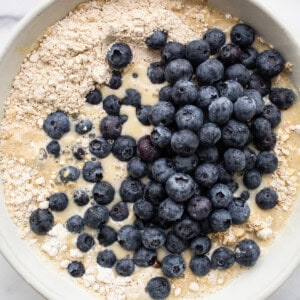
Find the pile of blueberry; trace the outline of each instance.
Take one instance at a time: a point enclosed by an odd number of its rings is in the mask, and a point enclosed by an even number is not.
[[[295,94],[287,88],[271,88],[271,80],[284,69],[284,60],[279,52],[273,49],[259,53],[251,46],[255,38],[255,30],[247,24],[236,24],[231,31],[231,43],[225,44],[225,33],[218,29],[209,29],[202,38],[185,45],[175,42],[167,42],[168,33],[159,29],[146,39],[146,45],[153,50],[161,50],[161,61],[152,63],[148,67],[148,76],[153,84],[168,82],[159,92],[159,102],[151,107],[141,105],[141,94],[133,89],[128,89],[122,101],[112,94],[103,100],[103,108],[109,114],[100,121],[100,136],[90,140],[89,151],[96,158],[85,162],[82,171],[72,165],[59,170],[60,180],[64,183],[75,181],[82,175],[85,180],[94,184],[92,191],[93,205],[86,209],[83,218],[77,215],[67,220],[66,227],[69,231],[78,234],[77,247],[83,252],[88,252],[95,244],[94,237],[83,232],[85,225],[96,230],[99,244],[107,247],[117,242],[126,250],[132,251],[132,257],[118,260],[111,249],[102,250],[97,257],[97,263],[104,268],[114,268],[120,276],[131,276],[136,267],[160,266],[164,275],[169,278],[176,278],[183,275],[187,266],[180,253],[189,248],[194,256],[189,263],[190,270],[197,276],[205,276],[211,269],[228,270],[235,262],[248,268],[255,264],[261,252],[255,241],[248,239],[240,241],[233,250],[221,246],[208,256],[211,246],[211,233],[224,232],[233,224],[238,225],[246,223],[250,215],[248,191],[260,187],[263,175],[272,173],[277,169],[278,159],[272,151],[277,143],[274,129],[281,121],[281,110],[289,108],[295,100]],[[111,184],[103,181],[101,160],[111,153],[120,160],[127,162],[128,177],[122,182],[119,192],[122,200],[109,210],[106,206],[114,200],[115,191]],[[49,197],[49,209],[39,209],[33,212],[30,218],[31,230],[37,234],[45,234],[53,227],[54,219],[51,211],[61,211],[67,208],[68,199],[65,193],[56,193]],[[113,71],[109,86],[117,90],[122,84],[122,70],[132,62],[132,51],[126,43],[114,43],[107,53],[107,60]],[[47,152],[57,158],[60,154],[59,139],[71,129],[69,117],[63,112],[53,112],[44,121],[44,130],[53,140],[47,146]],[[138,140],[122,134],[122,124],[127,121],[127,116],[120,116],[120,105],[130,105],[136,107],[137,116],[142,125],[154,125],[153,133]],[[170,284],[166,278],[156,277],[149,281],[146,290],[153,299],[165,299],[170,294]],[[264,188],[256,194],[255,203],[263,210],[274,208],[278,202],[278,194],[271,188]],[[132,203],[136,218],[134,224],[124,226],[117,232],[106,224],[110,217],[116,222],[125,220],[129,214],[127,203]],[[74,201],[79,206],[86,206],[91,199],[86,190],[75,190]],[[90,120],[81,120],[74,126],[77,134],[88,134],[94,126]],[[68,271],[73,277],[81,277],[85,272],[83,263],[76,261],[69,264]],[[87,95],[86,100],[91,106],[102,103],[102,93],[96,89]],[[83,160],[87,151],[79,145],[74,145],[73,154],[76,159]],[[238,190],[237,176],[242,176],[245,189],[237,198],[233,195]],[[163,246],[169,253],[161,262],[157,261],[157,250]],[[147,176],[149,180],[146,185],[140,180]],[[268,95],[269,101],[267,105],[263,97]]]

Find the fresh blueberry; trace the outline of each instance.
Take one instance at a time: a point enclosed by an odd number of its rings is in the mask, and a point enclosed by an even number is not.
[[[239,82],[235,80],[226,80],[228,81],[218,83],[217,86],[219,93],[221,97],[225,97],[234,102],[240,97],[243,95],[243,88]]]
[[[100,205],[95,205],[87,209],[84,215],[84,221],[85,225],[89,226],[90,228],[97,229],[108,221],[109,215],[108,209],[104,206]]]
[[[106,97],[103,102],[103,108],[106,112],[108,115],[119,116],[120,110],[120,100],[117,96],[113,95],[110,95]]]
[[[162,125],[161,125],[154,128],[150,136],[152,144],[156,147],[161,148],[165,148],[170,145],[171,141],[172,133],[168,128]]]
[[[202,187],[209,187],[216,183],[218,179],[218,169],[216,165],[209,163],[203,163],[205,164],[200,164],[196,169],[194,178],[197,183]]]
[[[219,155],[218,150],[216,146],[211,146],[209,147],[199,147],[197,151],[197,154],[199,158],[199,162],[201,163],[205,162],[210,163],[214,163],[218,161],[219,157]]]
[[[193,68],[191,64],[188,60],[184,59],[177,59],[172,61],[166,66],[165,71],[165,79],[171,84],[175,84],[177,81],[182,80],[191,80],[191,79],[193,75]]]
[[[230,190],[227,185],[221,183],[217,183],[209,190],[208,195],[209,198],[211,202],[215,208],[225,208],[229,205],[233,198],[232,192]]]
[[[65,113],[61,111],[57,111],[57,112],[50,113],[45,120],[43,124],[43,128],[47,135],[53,139],[59,139],[65,134],[70,131],[70,122],[68,117]]]
[[[53,211],[59,212],[64,210],[67,208],[68,204],[68,198],[66,194],[64,193],[58,192],[60,193],[55,193],[51,195],[48,199],[49,203],[49,208]]]
[[[94,186],[92,192],[93,198],[95,202],[102,205],[106,205],[110,203],[114,200],[115,192],[115,191],[111,184],[107,182],[103,181],[99,182],[97,182]]]
[[[203,113],[201,109],[195,106],[191,105],[185,105],[185,106],[178,110],[175,117],[176,122],[178,129],[182,130],[183,129],[187,129],[193,131],[198,131],[203,124]]]
[[[102,135],[105,139],[109,139],[114,140],[118,138],[121,135],[122,127],[120,120],[120,118],[116,116],[112,116],[108,115],[101,120],[100,125],[100,130]]]
[[[113,145],[112,152],[116,158],[117,158],[121,161],[128,161],[135,155],[137,146],[136,143],[136,142],[132,137],[128,136],[119,136],[115,141]]]
[[[235,64],[228,67],[225,72],[225,76],[227,80],[235,80],[239,82],[242,86],[246,86],[248,83],[250,79],[250,73],[249,71],[244,65],[240,64]]]
[[[163,62],[167,64],[171,62],[172,61],[179,59],[185,59],[186,49],[185,45],[182,44],[177,42],[168,42],[164,47],[161,54]]]
[[[250,209],[248,204],[240,198],[236,198],[229,204],[228,209],[229,212],[232,218],[232,223],[235,225],[239,225],[244,223],[249,219],[250,213]]]
[[[278,159],[274,153],[264,151],[266,152],[262,152],[257,155],[256,163],[255,165],[258,171],[262,174],[270,174],[274,172],[277,169],[278,165]]]
[[[122,103],[124,105],[128,105],[133,106],[137,108],[141,106],[141,95],[137,90],[133,89],[129,88],[131,89],[127,89],[125,93],[125,97],[123,98]]]
[[[93,126],[93,124],[91,120],[87,119],[83,120],[80,120],[75,126],[75,131],[79,134],[85,134],[91,131]]]
[[[52,155],[56,158],[58,158],[60,155],[60,145],[57,141],[53,140],[54,141],[49,142],[46,147],[47,152]]]
[[[186,49],[186,58],[190,61],[192,65],[196,67],[201,63],[208,59],[210,55],[210,47],[208,42],[204,40],[195,40],[187,44]]]
[[[81,233],[84,227],[84,222],[82,217],[78,215],[74,215],[67,220],[66,225],[67,230],[72,233]]]
[[[131,251],[136,250],[141,246],[142,241],[142,237],[140,232],[135,226],[131,225],[125,225],[119,230],[118,235],[118,241],[121,246],[122,247],[127,250]]]
[[[265,106],[264,101],[260,93],[256,90],[252,89],[249,89],[244,91],[244,96],[246,96],[254,100],[256,105],[256,114],[258,114],[262,112]]]
[[[151,140],[151,138],[149,135],[143,136],[145,137],[140,138],[137,144],[137,153],[138,155],[143,161],[148,162],[152,162],[157,159],[160,155],[160,151],[159,148],[155,147]]]
[[[204,276],[209,273],[211,267],[211,263],[209,258],[207,256],[203,255],[199,256],[196,256],[191,259],[190,264],[189,266],[193,274],[197,276]]]
[[[175,166],[174,162],[170,159],[162,158],[160,158],[153,163],[152,168],[152,175],[154,179],[160,183],[164,184],[170,177],[176,173]]]
[[[97,105],[101,103],[102,101],[102,94],[98,89],[94,89],[94,90],[89,92],[86,96],[86,102],[93,105]]]
[[[190,247],[192,252],[196,255],[202,255],[206,254],[210,251],[211,247],[211,241],[209,237],[205,236],[201,236],[197,237],[191,241],[191,245]]]
[[[222,63],[218,60],[214,58],[209,58],[198,66],[196,70],[196,77],[200,84],[206,85],[205,84],[209,85],[213,85],[215,84],[223,78],[224,74],[224,67]]]
[[[205,146],[205,147],[214,145],[220,140],[221,136],[221,131],[219,127],[214,123],[205,123],[200,129],[198,133],[199,141],[201,146]]]
[[[226,39],[225,33],[219,29],[217,28],[211,28],[206,31],[203,37],[203,41],[204,39],[209,45],[211,52],[211,54],[216,54],[219,50],[225,43]]]
[[[256,68],[256,63],[258,55],[258,53],[256,49],[252,47],[250,47],[246,49],[243,49],[241,56],[240,61],[247,69],[252,70]]]
[[[230,44],[225,44],[225,45],[221,47],[218,58],[224,65],[229,66],[227,65],[232,65],[239,62],[241,57],[242,52],[239,46],[229,43]]]
[[[217,124],[223,124],[227,122],[228,122],[231,117],[233,110],[233,104],[228,98],[224,97],[221,97],[212,102],[208,108],[209,118],[210,121]]]
[[[273,150],[275,146],[277,141],[277,137],[275,133],[276,132],[271,131],[270,134],[260,138],[254,138],[253,143],[258,151],[269,151]]]
[[[169,232],[167,235],[165,246],[165,247],[170,253],[175,254],[179,254],[186,250],[187,246],[187,242],[180,238],[176,236],[173,232]]]
[[[257,157],[255,152],[250,148],[248,147],[244,147],[242,150],[245,156],[246,161],[246,165],[244,170],[247,171],[253,169],[255,167],[256,157]]]
[[[166,235],[164,231],[162,229],[153,227],[151,228],[147,228],[143,231],[142,236],[142,243],[146,249],[155,250],[161,247],[165,244],[166,239]]]
[[[122,69],[129,65],[131,62],[133,57],[132,52],[130,48],[127,44],[118,42],[119,43],[114,43],[109,49],[107,53],[107,60],[111,68],[116,69]]]
[[[166,221],[173,221],[180,220],[184,212],[184,208],[181,204],[174,202],[172,199],[168,198],[162,202],[161,203],[159,206],[158,213],[160,218]]]
[[[101,267],[108,268],[112,268],[116,262],[117,259],[116,256],[112,250],[105,250],[100,252],[99,252],[97,256],[97,262]]]
[[[59,176],[60,180],[64,183],[69,183],[67,182],[73,181],[71,182],[77,181],[80,176],[80,170],[77,168],[73,166],[69,166],[62,168],[59,172]]]
[[[164,82],[165,82],[165,74],[164,76],[165,68],[165,64],[162,62],[153,62],[152,64],[151,62],[147,70],[147,75],[151,82],[151,83],[156,84],[160,84]]]
[[[223,232],[227,230],[231,226],[232,222],[232,218],[228,210],[222,209],[216,209],[218,210],[214,210],[210,216],[210,224],[214,232]]]
[[[260,53],[257,58],[256,66],[258,73],[262,75],[263,77],[270,78],[274,77],[279,74],[283,70],[285,61],[281,55],[278,51],[274,49],[269,49],[271,50],[266,50]]]
[[[159,92],[159,101],[167,102],[171,102],[173,101],[172,98],[172,87],[170,86],[166,86],[162,88],[161,88]]]
[[[198,236],[201,230],[200,225],[198,222],[190,219],[184,219],[184,220],[177,222],[174,227],[174,233],[180,238],[184,240],[189,240]]]
[[[256,118],[252,123],[251,130],[254,137],[254,138],[261,139],[267,136],[270,136],[272,132],[271,124],[267,119],[263,118]]]
[[[251,120],[254,116],[256,113],[256,103],[254,99],[247,96],[242,96],[241,98],[240,96],[234,104],[234,110],[235,118],[240,121],[243,122],[247,122]]]
[[[155,211],[154,209],[154,205],[150,202],[143,199],[140,199],[136,201],[133,206],[133,211],[138,218],[142,220],[147,221],[151,220],[154,216]]]
[[[196,220],[202,220],[206,218],[210,213],[212,210],[212,205],[210,201],[210,200],[203,196],[195,196],[189,200],[187,207],[187,211],[190,217]]]
[[[222,139],[225,146],[232,147],[239,147],[243,146],[247,143],[249,136],[249,131],[248,126],[243,123],[239,122],[236,121],[232,119],[227,123],[225,125],[222,129]]]
[[[199,144],[199,140],[197,135],[193,132],[185,129],[186,130],[181,130],[174,133],[171,139],[171,146],[174,152],[177,154],[185,156],[190,155],[196,152],[197,149]]]
[[[164,274],[166,276],[170,278],[176,278],[183,274],[186,268],[186,265],[184,259],[179,255],[170,254],[166,256],[165,256],[163,260],[162,261],[162,271]]]
[[[144,186],[142,182],[137,179],[136,179],[129,177],[122,182],[119,192],[121,197],[124,202],[134,202],[139,199],[142,198],[144,190]]]
[[[137,157],[133,157],[127,164],[127,170],[129,175],[133,178],[140,178],[145,177],[148,173],[149,172],[147,164],[142,161],[138,158]]]
[[[97,237],[99,244],[106,247],[112,245],[116,240],[117,242],[117,234],[115,230],[111,227],[104,225],[99,228],[99,229]]]
[[[233,251],[228,248],[224,247],[219,247],[212,253],[211,260],[211,268],[213,269],[224,270],[228,269],[234,264],[235,260],[235,255]]]
[[[273,88],[270,93],[269,96],[270,101],[274,104],[280,109],[287,109],[292,106],[295,100],[295,96],[294,92],[290,89],[286,88]]]
[[[122,76],[120,72],[118,71],[113,71],[110,79],[108,84],[109,88],[116,90],[120,88],[122,85]]]
[[[76,244],[78,249],[82,252],[88,252],[95,244],[94,238],[90,235],[86,233],[83,233],[78,236]]]
[[[118,202],[120,203],[115,204],[111,209],[109,213],[110,216],[114,221],[119,222],[123,221],[128,218],[129,214],[129,212],[128,208],[127,203],[123,202]]]
[[[152,106],[149,117],[150,122],[155,126],[162,125],[169,125],[173,123],[175,115],[175,109],[173,105],[171,103],[167,102],[160,102]]]
[[[78,278],[83,276],[85,272],[85,270],[84,266],[81,262],[75,261],[74,261],[70,263],[67,268],[68,269],[68,273],[73,277]]]
[[[276,192],[271,188],[265,188],[256,194],[256,196],[255,200],[258,207],[264,210],[266,210],[274,208],[278,203],[278,196]]]
[[[249,89],[253,89],[258,91],[261,95],[263,97],[269,94],[271,87],[271,80],[267,78],[263,77],[258,73],[254,71],[250,77],[250,80],[248,85]]]
[[[254,41],[255,37],[255,31],[251,26],[247,24],[240,23],[235,25],[234,25],[232,29],[230,34],[231,40],[233,43],[238,45],[242,48],[246,48],[250,46],[251,46]]]
[[[53,215],[50,210],[46,209],[37,209],[31,213],[29,220],[30,227],[33,232],[38,235],[44,235],[48,233],[52,228],[54,224],[54,219]]]
[[[94,155],[99,158],[103,158],[107,157],[110,153],[112,148],[112,146],[105,138],[101,137],[97,137],[90,142],[89,147],[90,152]]]
[[[255,169],[253,169],[244,173],[243,178],[243,182],[245,186],[249,189],[255,189],[260,186],[262,179],[260,172]]]
[[[80,190],[76,190],[73,195],[74,202],[79,206],[84,206],[88,204],[90,200],[87,191],[82,189],[78,189]]]
[[[160,300],[165,299],[169,296],[171,288],[169,283],[168,280],[162,277],[154,277],[149,281],[147,285],[146,290],[152,299],[156,300]]]
[[[72,153],[74,157],[78,160],[83,160],[86,154],[86,153],[81,143],[76,143],[72,148]]]
[[[162,184],[152,181],[147,184],[144,191],[144,199],[149,201],[153,203],[154,204],[158,204],[165,199],[166,199],[167,195],[165,190]]]
[[[157,256],[155,251],[153,250],[147,249],[143,247],[141,247],[134,253],[133,260],[135,264],[136,265],[140,267],[146,267],[151,266],[156,262]]]
[[[278,126],[280,124],[281,120],[281,113],[277,106],[276,105],[270,104],[271,105],[266,105],[263,109],[261,116],[266,119],[270,122],[272,128],[274,128]]]
[[[149,126],[150,124],[149,118],[151,110],[151,106],[147,105],[143,106],[142,106],[136,109],[136,114],[138,119],[140,123],[146,126]]]
[[[180,173],[190,173],[194,171],[197,166],[199,161],[197,155],[195,154],[193,154],[189,156],[181,156],[177,155],[174,160],[175,166],[176,171]]]
[[[260,249],[258,245],[257,245],[255,241],[248,239],[244,239],[237,244],[235,248],[235,259],[237,263],[243,266],[247,267],[251,267],[255,265],[260,255]]]
[[[241,171],[245,168],[246,164],[246,160],[245,155],[241,150],[234,148],[230,148],[226,150],[224,154],[224,165],[227,171],[228,170],[230,172],[234,172]]]
[[[219,94],[217,89],[215,87],[211,86],[203,86],[199,89],[196,101],[196,105],[201,108],[204,109],[208,107],[212,102],[218,98],[219,98]]]
[[[172,98],[174,102],[176,105],[180,105],[191,104],[196,101],[197,97],[197,89],[195,85],[190,81],[182,80],[178,80],[175,84],[172,89]]]
[[[162,49],[166,44],[168,36],[168,35],[167,31],[156,29],[151,35],[146,38],[145,42],[148,47],[148,48],[156,50]]]
[[[96,161],[86,161],[84,165],[82,171],[83,177],[86,181],[94,183],[100,181],[103,177],[103,170],[100,162]]]
[[[135,267],[134,262],[130,259],[122,259],[118,260],[115,266],[116,271],[118,275],[125,277],[129,277],[130,276],[134,273]]]

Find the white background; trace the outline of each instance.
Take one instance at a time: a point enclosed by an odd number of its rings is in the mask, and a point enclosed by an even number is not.
[[[42,300],[45,298],[42,297],[23,280],[10,266],[0,254],[0,300]],[[42,0],[0,0],[0,47],[2,47],[9,37],[15,25],[25,14]],[[281,17],[285,22],[294,24],[294,27],[298,32],[300,39],[300,23],[299,19],[300,7],[300,0],[288,0],[284,1],[272,0],[272,9],[275,12],[280,13]],[[300,300],[300,265],[285,284],[281,286],[279,290],[274,295],[269,298],[269,300]],[[284,255],[284,245],[283,247],[282,255]],[[271,2],[266,0],[260,0],[266,2]]]

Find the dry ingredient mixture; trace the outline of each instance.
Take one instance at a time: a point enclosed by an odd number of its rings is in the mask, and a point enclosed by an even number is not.
[[[169,39],[183,43],[201,38],[208,28],[217,27],[221,29],[228,35],[231,27],[239,21],[230,16],[219,13],[207,7],[205,1],[155,0],[144,1],[126,0],[112,1],[91,1],[81,5],[64,19],[48,29],[34,51],[27,56],[21,67],[20,73],[16,77],[5,107],[5,116],[1,123],[1,160],[0,164],[4,182],[6,203],[11,217],[18,227],[21,237],[25,239],[34,247],[45,254],[64,271],[71,261],[78,260],[84,262],[85,274],[77,281],[91,291],[109,299],[146,299],[145,285],[153,276],[163,276],[160,267],[141,268],[137,267],[133,277],[119,277],[113,269],[103,268],[96,264],[97,253],[105,248],[97,243],[89,253],[82,253],[76,246],[76,236],[65,229],[65,222],[71,216],[77,214],[82,216],[86,209],[75,205],[72,200],[74,190],[78,187],[90,189],[94,186],[81,178],[75,183],[62,184],[57,175],[61,168],[71,164],[81,169],[85,161],[77,161],[72,157],[71,148],[75,143],[80,143],[83,147],[87,148],[91,139],[99,135],[98,123],[106,114],[100,103],[97,107],[86,104],[86,95],[97,86],[104,97],[113,94],[123,99],[128,88],[136,89],[141,93],[143,105],[152,105],[158,101],[158,92],[165,84],[152,85],[147,76],[147,68],[149,63],[160,60],[160,51],[149,51],[145,44],[145,40],[155,29],[160,28],[168,31]],[[277,141],[275,152],[280,163],[275,173],[264,177],[262,186],[270,186],[275,189],[279,197],[279,203],[273,210],[265,211],[258,209],[253,200],[257,191],[251,192],[249,203],[251,210],[251,216],[245,224],[231,227],[227,232],[214,234],[212,250],[221,245],[231,247],[244,238],[254,239],[259,244],[263,254],[269,241],[274,238],[291,211],[296,197],[299,174],[300,126],[297,120],[300,110],[297,100],[292,109],[282,113],[282,121],[277,131]],[[79,136],[73,130],[61,139],[62,154],[57,160],[47,154],[45,147],[50,140],[42,129],[46,115],[61,109],[72,117],[72,128],[77,120],[89,118],[95,125],[90,135]],[[187,267],[184,277],[171,280],[172,289],[170,298],[189,299],[216,289],[222,286],[243,270],[236,265],[231,269],[224,271],[212,270],[206,277],[195,277]],[[55,225],[46,236],[35,236],[30,230],[28,219],[36,208],[46,209],[49,205],[48,197],[55,192],[66,192],[69,198],[69,208],[63,212],[55,213]],[[109,46],[115,41],[128,43],[133,53],[133,61],[122,75],[123,85],[117,90],[113,90],[106,86],[111,76],[111,71],[105,59]],[[127,175],[126,164],[110,155],[101,161],[103,169],[103,180],[110,182],[118,192],[121,182]],[[152,132],[152,126],[144,126],[138,122],[134,106],[122,106],[120,115],[128,115],[128,120],[123,126],[122,135],[126,134],[138,139]],[[273,86],[293,88],[288,76],[288,69],[272,80]],[[118,230],[124,225],[133,223],[135,217],[130,203],[130,213],[128,218],[121,222],[109,221],[108,225]],[[111,247],[119,260],[131,254],[116,243]],[[260,51],[268,48],[263,39],[257,38],[254,45]],[[114,201],[107,206],[110,208],[121,199],[117,192]],[[189,262],[191,255],[190,251],[185,251],[182,256]],[[158,260],[165,256],[165,250],[158,250]],[[85,231],[96,239],[95,231],[87,229]],[[85,160],[91,160],[92,154],[86,154]],[[240,183],[240,189],[236,192],[238,196],[243,189]]]

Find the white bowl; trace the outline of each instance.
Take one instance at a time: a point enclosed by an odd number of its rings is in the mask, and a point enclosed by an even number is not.
[[[236,280],[207,299],[228,299],[233,300],[264,299],[277,289],[287,278],[300,261],[300,240],[299,236],[300,218],[300,202],[298,201],[285,227],[268,249],[266,254],[260,259],[254,268],[246,272]],[[67,277],[62,275],[50,264],[35,253],[19,236],[16,228],[8,214],[3,195],[3,186],[0,185],[1,200],[0,205],[0,250],[10,263],[23,277],[28,283],[48,299],[55,300],[99,299],[90,294]],[[44,0],[40,6],[22,20],[10,42],[3,51],[0,60],[0,74],[6,74],[1,76],[0,97],[1,112],[3,110],[3,105],[10,89],[13,80],[26,53],[30,48],[47,28],[62,18],[84,0]],[[283,53],[294,65],[294,71],[292,77],[295,83],[300,82],[300,46],[291,34],[293,28],[287,28],[272,17],[272,11],[265,9],[272,1],[249,0],[210,0],[208,3],[221,10],[229,12],[243,20],[254,24],[260,35],[264,37]],[[283,5],[288,5],[287,1]]]

